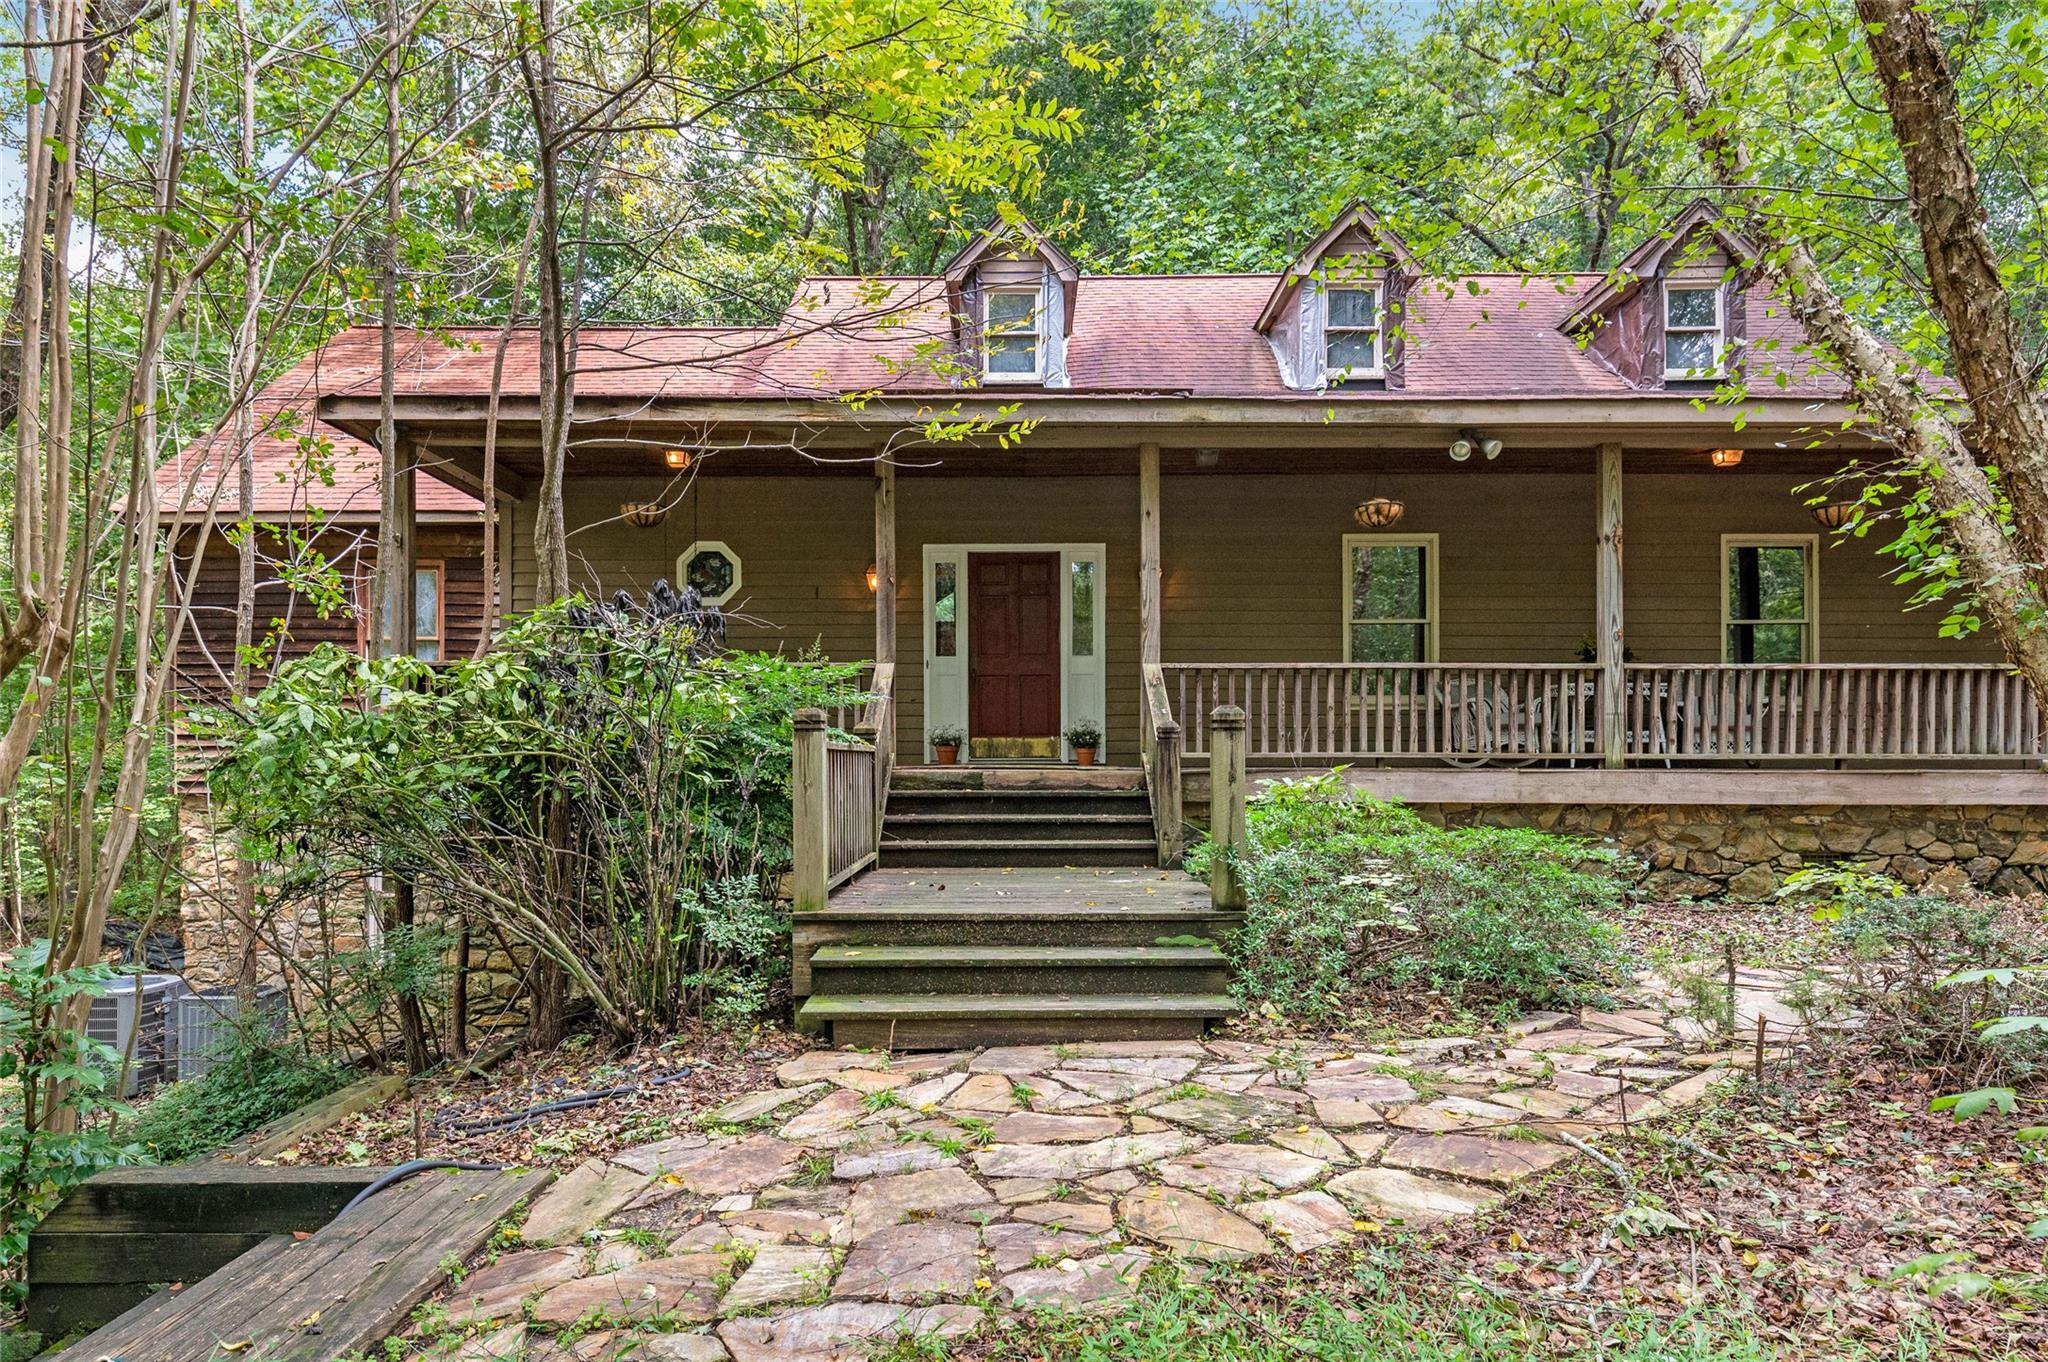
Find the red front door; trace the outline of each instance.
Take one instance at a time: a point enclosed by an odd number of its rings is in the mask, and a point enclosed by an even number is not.
[[[969,724],[971,754],[980,757],[1057,757],[1059,753],[1061,663],[1058,553],[974,553],[969,558]]]

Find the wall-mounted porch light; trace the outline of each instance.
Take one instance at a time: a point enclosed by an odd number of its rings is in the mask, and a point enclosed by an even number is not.
[[[1745,452],[1739,448],[1719,448],[1710,451],[1710,462],[1714,468],[1731,468],[1741,464]]]
[[[670,470],[684,471],[690,468],[694,462],[694,455],[690,450],[679,448],[671,448],[664,451],[664,462]]]
[[[877,592],[879,583],[878,566],[872,561],[865,570],[865,579],[867,588],[871,594]]]

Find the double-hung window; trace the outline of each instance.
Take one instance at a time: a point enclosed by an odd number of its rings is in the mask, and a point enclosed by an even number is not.
[[[1664,366],[1666,379],[1715,378],[1724,374],[1726,342],[1721,289],[1718,284],[1695,286],[1666,285],[1664,292]]]
[[[439,662],[444,660],[446,623],[444,604],[445,565],[437,560],[416,562],[414,577],[415,641],[414,656],[423,661]],[[374,565],[365,560],[356,588],[357,650],[367,656],[372,649],[375,635]]]
[[[1815,632],[1817,596],[1816,555],[1819,537],[1809,535],[1725,536],[1723,541],[1723,571],[1724,661],[1731,663],[1798,663],[1816,660]]]
[[[1042,377],[1042,334],[1039,290],[1035,288],[997,288],[987,295],[984,352],[984,372],[987,379],[998,381],[1032,381]]]
[[[1324,375],[1327,382],[1340,382],[1347,378],[1376,378],[1383,374],[1380,290],[1375,286],[1343,284],[1326,287],[1326,302]]]
[[[1349,535],[1344,539],[1345,655],[1346,662],[1427,662],[1436,655],[1436,536]]]

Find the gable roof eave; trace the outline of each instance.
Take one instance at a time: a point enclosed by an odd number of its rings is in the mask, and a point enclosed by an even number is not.
[[[1059,280],[1065,299],[1063,334],[1071,336],[1080,271],[1078,265],[1047,236],[1021,215],[1012,220],[998,213],[948,262],[942,271],[948,308],[956,316],[961,312],[963,287],[968,274],[991,250],[1013,239],[1019,239],[1048,265]]]
[[[1723,225],[1719,211],[1705,197],[1697,198],[1608,270],[1575,309],[1557,324],[1559,330],[1569,335],[1581,331],[1640,286],[1662,266],[1666,254],[1697,231],[1705,229],[1727,253],[1745,267],[1754,265],[1758,255],[1752,244]]]
[[[1402,239],[1395,233],[1362,201],[1353,201],[1294,259],[1280,277],[1254,325],[1254,329],[1264,335],[1277,320],[1282,308],[1304,280],[1312,276],[1331,245],[1353,227],[1361,228],[1386,250],[1393,263],[1406,275],[1418,278],[1422,272],[1420,264]]]

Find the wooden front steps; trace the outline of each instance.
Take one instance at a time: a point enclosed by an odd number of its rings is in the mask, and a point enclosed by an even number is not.
[[[1192,1037],[1237,1010],[1227,991],[1229,969],[1218,946],[1240,918],[1211,910],[1206,887],[1181,872],[1144,865],[1133,848],[1121,867],[939,865],[904,870],[885,842],[882,866],[838,890],[824,911],[799,914],[794,929],[794,979],[800,1027],[829,1033],[833,1043],[909,1050],[1006,1043]],[[892,819],[900,792],[891,792]],[[1148,838],[1142,860],[1153,858]]]
[[[1062,768],[1030,769],[920,768],[893,781],[880,841],[882,864],[899,868],[1066,866],[1136,866],[1152,864],[1156,856],[1151,803],[1140,776],[1115,768],[1072,771],[1072,780]]]

